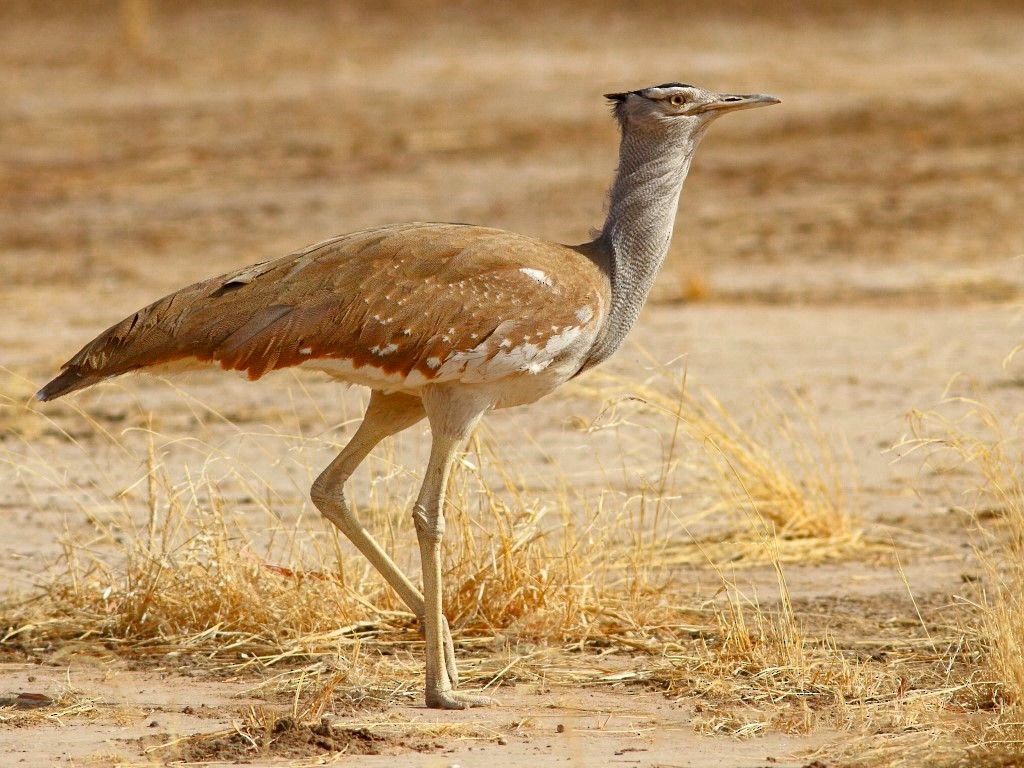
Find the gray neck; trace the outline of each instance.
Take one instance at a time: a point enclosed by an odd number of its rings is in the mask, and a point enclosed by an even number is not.
[[[704,130],[689,131],[681,135],[655,135],[642,129],[631,131],[627,124],[622,137],[618,169],[611,189],[608,215],[601,232],[594,244],[607,258],[611,284],[611,302],[602,333],[591,350],[585,369],[604,361],[619,348],[639,315],[669,248],[680,194],[696,147]]]

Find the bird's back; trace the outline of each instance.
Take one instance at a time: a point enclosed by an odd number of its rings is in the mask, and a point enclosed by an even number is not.
[[[608,305],[609,278],[583,251],[498,230],[464,225],[415,223],[366,230],[334,238],[285,256],[186,287],[136,312],[98,336],[63,366],[61,374],[40,390],[39,399],[48,400],[125,372],[203,361],[245,373],[252,381],[275,369],[298,366],[322,370],[343,379],[387,390],[413,390],[428,383],[450,381],[483,382],[510,376],[536,374],[553,366],[579,369],[600,328]]]

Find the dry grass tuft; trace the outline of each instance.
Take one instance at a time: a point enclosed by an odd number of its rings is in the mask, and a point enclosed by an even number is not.
[[[21,727],[37,725],[44,723],[62,725],[67,721],[73,719],[96,719],[103,715],[110,715],[109,711],[101,712],[98,700],[70,687],[54,699],[44,695],[28,694],[0,697],[0,725],[12,727]]]
[[[640,382],[596,374],[606,398],[612,392],[608,408],[631,402],[672,420],[702,446],[702,452],[681,468],[690,476],[684,481],[700,510],[683,520],[687,536],[676,537],[674,552],[665,554],[676,564],[696,562],[771,562],[776,556],[782,562],[814,563],[879,549],[865,541],[857,519],[848,466],[840,463],[828,438],[818,426],[809,403],[793,393],[785,405],[797,415],[790,418],[779,403],[769,402],[758,409],[755,429],[744,428],[720,401],[708,392],[694,393],[687,388],[685,376],[674,375],[661,367],[648,381]],[[697,532],[702,522],[714,523],[707,533]]]
[[[456,624],[472,634],[514,636],[524,640],[572,644],[625,642],[633,647],[643,647],[663,636],[707,627],[707,615],[677,600],[682,590],[670,563],[663,555],[664,541],[674,533],[670,518],[644,519],[648,511],[642,504],[613,508],[603,499],[594,505],[572,496],[566,488],[546,494],[543,502],[526,496],[521,489],[527,482],[512,469],[492,440],[478,438],[451,486],[449,520],[456,531],[446,546],[445,561],[446,598]],[[495,480],[481,481],[485,475]]]
[[[169,651],[207,653],[236,658],[297,655],[357,645],[365,635],[382,632],[409,619],[369,604],[353,587],[363,586],[362,577],[340,563],[335,573],[275,567],[253,554],[256,546],[226,511],[227,502],[209,477],[191,478],[174,485],[151,451],[147,476],[146,514],[139,523],[130,513],[99,524],[100,534],[94,542],[65,538],[63,569],[46,582],[38,599],[46,609],[34,622],[33,633],[46,635],[50,640],[79,641],[95,634],[110,647],[129,654],[163,654]],[[277,531],[283,550],[293,550],[300,544],[299,530]]]
[[[665,649],[665,663],[655,677],[673,695],[697,696],[708,705],[698,705],[696,727],[705,732],[747,737],[768,730],[787,733],[809,733],[821,728],[861,731],[884,732],[928,719],[950,706],[961,690],[946,681],[942,655],[922,648],[900,652],[900,658],[888,659],[841,647],[828,629],[809,630],[793,606],[781,565],[774,561],[780,600],[763,603],[744,594],[732,584],[725,599],[715,605],[717,632],[704,635],[694,642]]]
[[[979,697],[986,708],[995,711],[995,718],[975,734],[969,760],[978,765],[1003,765],[1010,755],[1018,762],[1024,759],[1024,558],[1024,438],[1021,431],[1024,415],[1006,418],[976,398],[950,398],[937,411],[911,414],[913,437],[903,448],[928,452],[924,464],[943,474],[954,473],[960,482],[966,473],[970,486],[960,497],[959,510],[968,527],[983,575],[976,594],[977,611],[966,620],[967,627],[979,652],[983,679],[978,683]]]

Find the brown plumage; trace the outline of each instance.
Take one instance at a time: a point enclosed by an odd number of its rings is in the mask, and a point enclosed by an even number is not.
[[[492,229],[452,224],[410,224],[382,227],[335,238],[286,256],[184,288],[131,315],[90,342],[36,396],[46,401],[127,372],[210,364],[242,372],[254,381],[275,368],[300,367],[323,371],[340,380],[366,385],[372,392],[363,421],[343,450],[315,481],[310,494],[314,505],[367,557],[421,622],[426,641],[426,704],[435,708],[463,708],[491,703],[488,697],[459,692],[452,636],[442,610],[440,548],[444,530],[444,493],[454,457],[486,410],[533,402],[617,351],[638,316],[669,246],[679,195],[697,145],[711,121],[725,112],[777,103],[773,96],[717,94],[690,85],[670,84],[610,95],[622,133],[618,170],[610,193],[607,219],[598,237],[588,244],[569,247]],[[344,483],[377,443],[425,418],[429,420],[432,436],[430,456],[412,514],[422,559],[422,591],[412,583],[355,517],[344,498]]]
[[[186,361],[211,362],[255,380],[272,370],[295,366],[318,369],[389,391],[416,389],[428,382],[489,379],[486,364],[499,355],[510,357],[527,373],[532,360],[523,348],[542,348],[553,337],[573,328],[592,333],[608,300],[609,284],[599,268],[582,251],[493,229],[454,224],[409,224],[372,229],[334,238],[282,257],[188,286],[157,301],[106,330],[63,365],[61,374],[39,391],[39,398],[47,401],[119,374]],[[490,367],[493,376],[507,374],[514,364]]]

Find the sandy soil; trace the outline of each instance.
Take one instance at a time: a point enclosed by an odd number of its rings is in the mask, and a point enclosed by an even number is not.
[[[348,748],[344,764],[372,766],[401,765],[435,766],[499,764],[514,767],[537,765],[682,765],[723,764],[743,768],[771,763],[782,766],[803,765],[785,758],[796,748],[816,747],[828,736],[795,737],[776,734],[745,742],[701,738],[688,726],[694,710],[691,705],[671,702],[656,694],[564,691],[504,691],[499,709],[439,714],[413,705],[392,707],[394,717],[404,717],[424,729],[422,736],[382,731],[368,744],[339,745]],[[3,753],[9,765],[41,766],[78,763],[86,756],[102,761],[130,760],[144,748],[172,742],[177,736],[225,729],[238,720],[239,708],[258,701],[244,694],[245,685],[160,679],[153,673],[111,669],[90,670],[72,665],[72,674],[91,695],[102,698],[106,710],[87,725],[56,730],[49,728],[22,728],[5,732]],[[162,754],[171,760],[189,757],[204,764],[258,763],[244,750],[221,745],[207,755],[185,752],[182,746]],[[24,672],[10,665],[5,668],[5,685],[52,689],[61,685],[65,670],[42,671],[33,666],[34,680],[28,683]],[[456,727],[471,722],[474,733],[454,739],[430,734],[426,729],[433,723]],[[293,758],[312,757],[316,749],[295,750]],[[49,745],[44,755],[40,739]]]
[[[271,5],[143,2],[5,5],[0,12],[0,368],[6,405],[0,405],[0,573],[14,594],[26,594],[61,553],[61,534],[83,532],[143,476],[142,454],[123,453],[97,435],[96,425],[123,432],[129,449],[146,450],[131,428],[151,425],[164,436],[190,436],[239,454],[298,511],[312,470],[325,464],[358,415],[363,394],[280,375],[255,388],[234,379],[196,377],[183,396],[163,382],[140,379],[81,397],[93,425],[60,404],[50,413],[77,443],[21,413],[30,392],[97,331],[181,284],[364,226],[403,220],[470,221],[578,243],[599,221],[617,146],[600,93],[679,79],[723,90],[771,92],[784,105],[723,120],[703,144],[687,185],[669,262],[629,345],[607,370],[640,379],[666,363],[743,415],[761,398],[800,389],[828,434],[843,435],[860,484],[859,507],[868,534],[894,545],[902,556],[788,566],[793,602],[808,620],[852,627],[866,617],[917,619],[906,586],[923,606],[946,606],[974,568],[945,493],[951,481],[886,452],[906,434],[908,410],[930,408],[948,394],[983,392],[987,402],[1012,415],[1024,409],[1024,362],[1003,359],[1021,341],[1020,300],[1024,290],[1024,47],[1019,43],[1024,14],[1019,4],[858,4],[856,11],[794,3],[751,12],[750,4],[533,4],[483,13],[460,3]],[[395,715],[417,723],[469,721],[491,736],[380,739],[344,760],[351,765],[802,766],[816,747],[845,738],[827,729],[800,736],[769,732],[749,741],[701,735],[690,725],[699,702],[624,686],[543,689],[522,685],[499,690],[502,708],[451,715],[396,704]],[[54,718],[0,731],[0,761],[14,766],[97,765],[160,759],[142,751],[159,740],[224,728],[251,702],[251,681],[198,677],[54,648],[34,655],[12,645],[0,654],[0,697],[31,691],[55,698],[71,690],[100,704],[90,717]],[[661,448],[643,422],[584,434],[571,423],[599,420],[602,403],[585,380],[527,411],[494,414],[487,427],[531,478],[526,491],[542,495],[556,473],[590,499],[657,463]],[[196,411],[199,400],[248,430],[307,435],[300,460],[269,461],[274,439],[240,440],[233,429]],[[397,463],[415,468],[425,455],[422,433],[397,439]],[[158,447],[171,472],[189,467],[189,453],[168,439]],[[693,568],[694,599],[714,594],[713,579]],[[769,567],[744,574],[754,586],[772,584]],[[313,760],[313,746],[279,760]],[[372,494],[365,478],[355,494]]]

